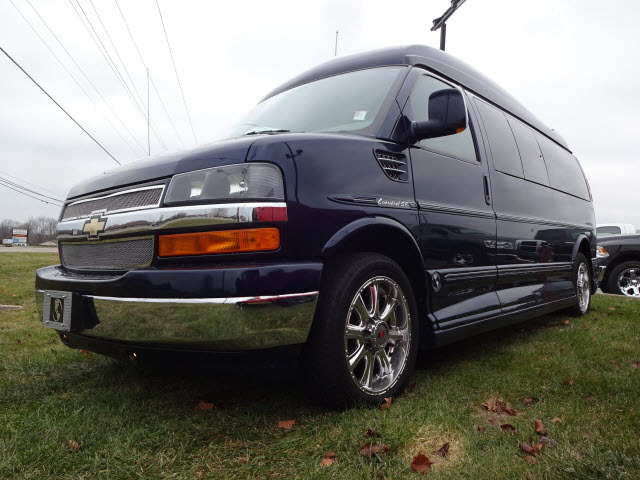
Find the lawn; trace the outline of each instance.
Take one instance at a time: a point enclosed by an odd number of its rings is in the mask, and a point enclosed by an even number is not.
[[[563,314],[551,315],[422,355],[408,391],[394,399],[390,408],[364,407],[332,412],[306,399],[298,382],[290,375],[248,373],[241,378],[215,375],[194,367],[171,373],[149,371],[64,347],[53,331],[41,327],[33,299],[34,269],[57,261],[52,254],[0,254],[0,303],[25,305],[20,311],[0,312],[0,478],[124,478],[228,479],[271,478],[402,479],[423,477],[410,469],[412,458],[421,452],[434,462],[426,478],[441,479],[640,478],[640,362],[640,301],[597,295],[590,315],[577,320]],[[527,461],[517,442],[536,443],[535,420],[540,419],[557,446],[544,445],[534,464]],[[486,411],[482,403],[498,397],[516,411],[517,416]],[[359,448],[371,441],[390,446],[388,451],[366,459]],[[326,451],[336,454],[332,465],[320,466]],[[447,441],[451,445],[444,459],[435,453]],[[277,428],[281,420],[296,420],[291,429]],[[364,438],[367,429],[376,429],[382,438]],[[201,401],[214,404],[208,411],[195,409]],[[499,428],[504,424],[514,425],[517,435]],[[522,404],[525,397],[532,397],[532,403]]]

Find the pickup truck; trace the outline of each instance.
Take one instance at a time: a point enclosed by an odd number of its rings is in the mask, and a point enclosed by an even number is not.
[[[640,235],[612,235],[602,238],[598,238],[597,255],[600,268],[600,288],[603,292],[634,297],[640,297]]]

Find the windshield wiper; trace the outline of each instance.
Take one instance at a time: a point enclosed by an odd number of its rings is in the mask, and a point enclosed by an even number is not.
[[[290,130],[284,129],[272,129],[270,130],[257,130],[246,133],[243,135],[269,134],[274,133],[290,133]]]

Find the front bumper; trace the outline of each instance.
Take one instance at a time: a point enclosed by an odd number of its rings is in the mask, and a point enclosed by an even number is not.
[[[46,267],[37,271],[36,284],[36,300],[42,318],[45,308],[45,292],[73,292],[73,311],[68,329],[69,336],[150,348],[164,348],[185,350],[218,351],[256,350],[305,343],[315,313],[322,265],[318,263],[291,263],[282,264],[181,269],[138,269],[119,275],[92,275],[72,273],[59,266]]]

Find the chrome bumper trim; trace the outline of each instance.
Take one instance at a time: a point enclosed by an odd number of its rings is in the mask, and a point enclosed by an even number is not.
[[[101,340],[121,341],[151,347],[178,347],[187,349],[232,350],[252,350],[304,343],[307,339],[315,311],[319,291],[293,294],[245,297],[188,299],[176,298],[131,298],[84,295],[95,312],[95,320],[80,322],[84,325],[91,323],[92,327],[77,330],[72,326],[71,333]],[[45,290],[36,290],[36,298],[42,319]],[[87,316],[93,316],[93,312],[87,312]]]
[[[604,274],[606,269],[606,266],[599,266],[598,283],[599,281],[599,283],[603,281]]]
[[[135,233],[148,233],[164,229],[187,228],[218,225],[223,224],[259,221],[261,208],[286,208],[286,202],[261,202],[259,203],[242,203],[197,205],[155,208],[110,214],[106,214],[104,231],[99,234],[100,238],[105,238],[115,235]],[[82,233],[86,219],[64,220],[57,225],[57,240],[86,239],[87,235]]]

